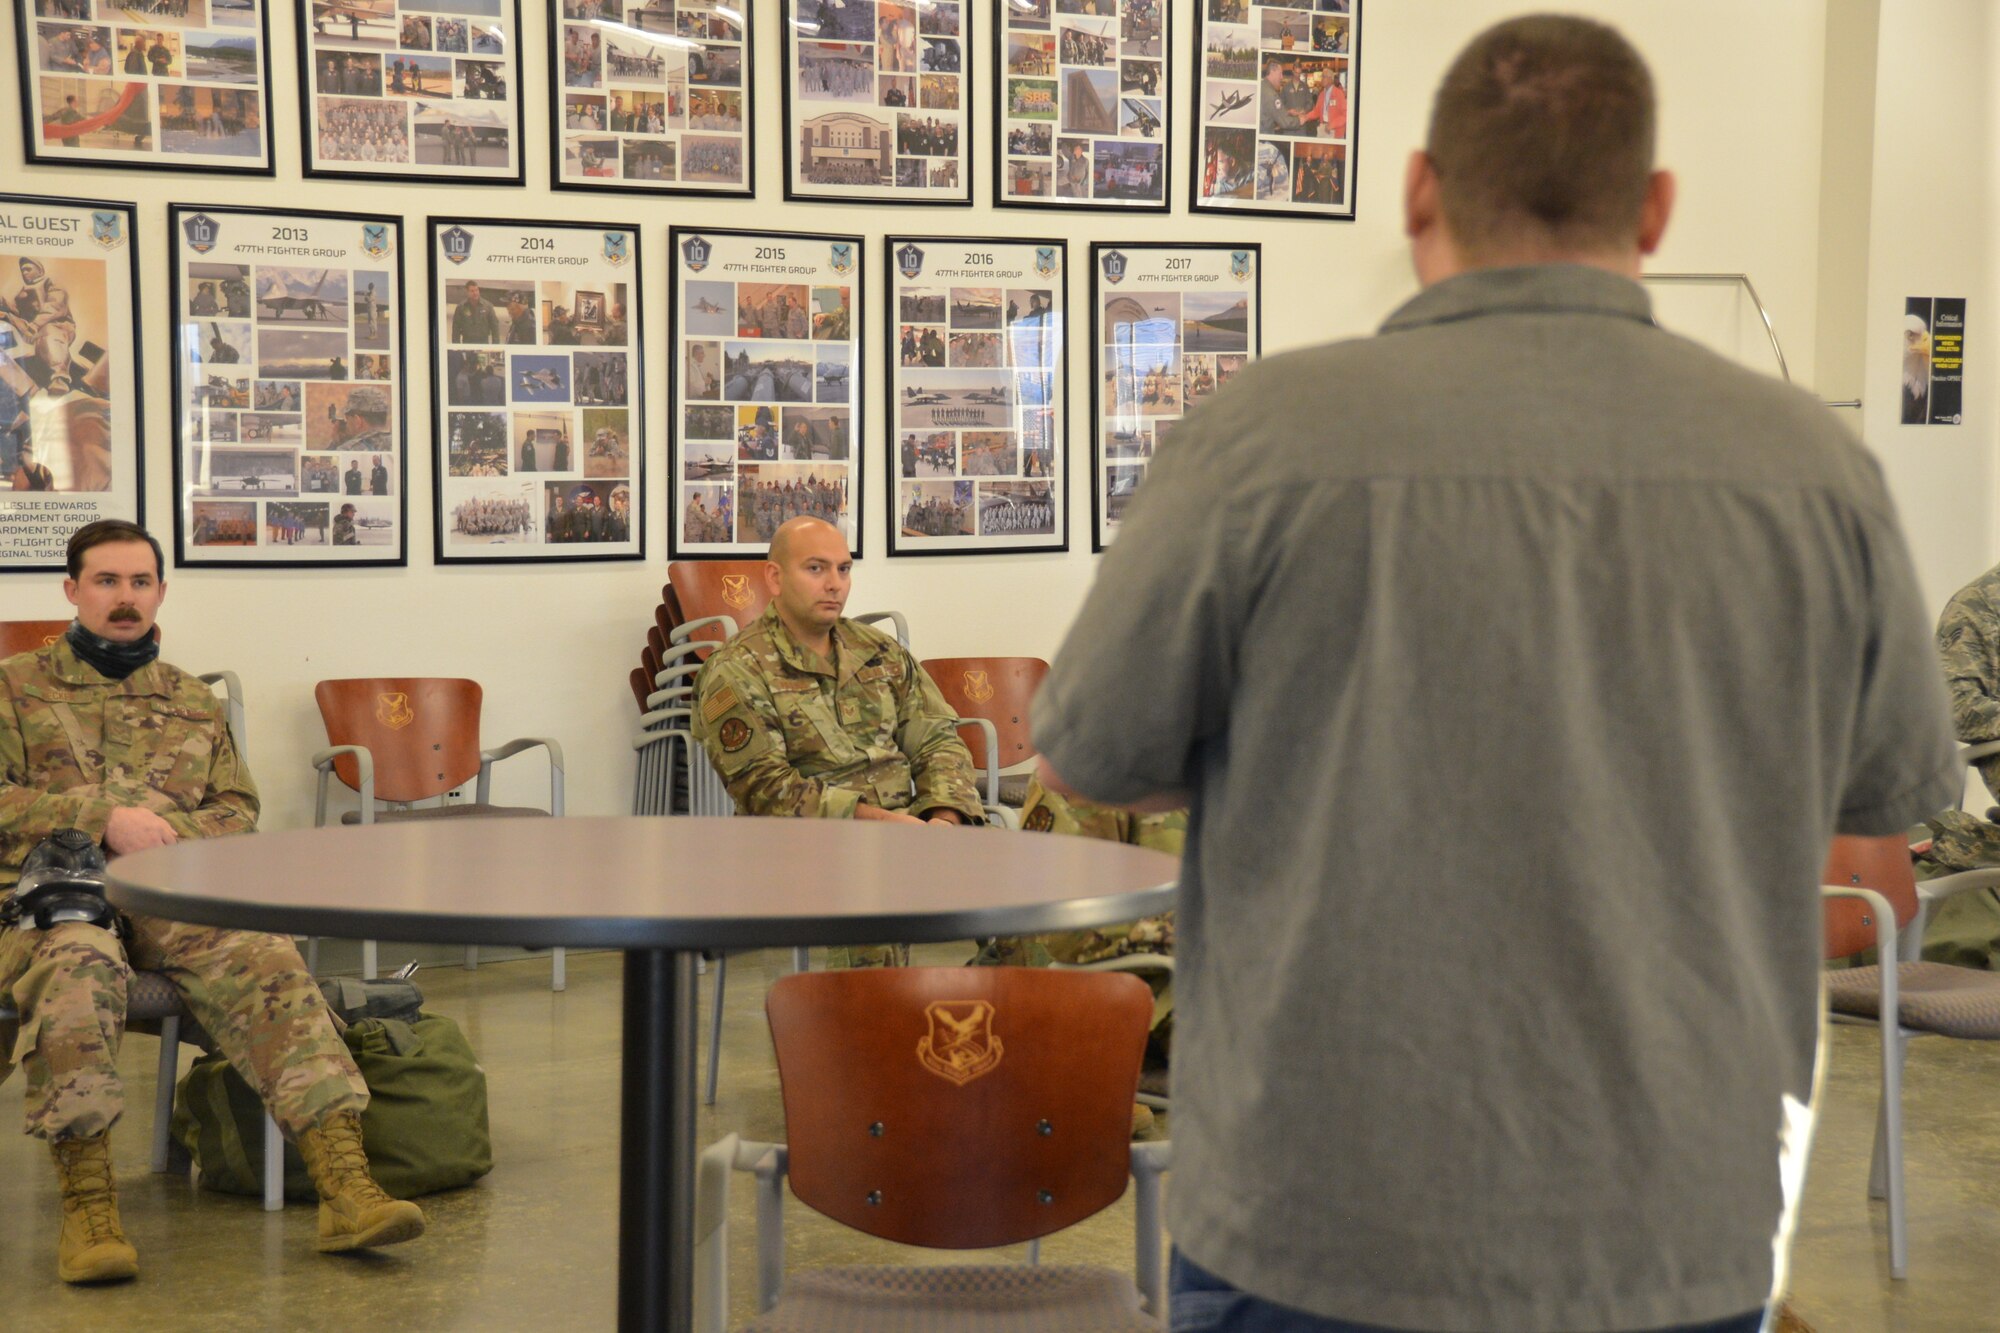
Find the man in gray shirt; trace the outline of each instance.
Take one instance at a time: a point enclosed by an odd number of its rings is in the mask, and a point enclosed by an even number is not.
[[[1889,837],[1949,802],[1957,778],[1942,686],[1903,540],[1875,463],[1816,400],[1658,329],[1636,276],[1667,226],[1674,182],[1653,166],[1654,94],[1643,60],[1609,27],[1541,16],[1489,29],[1452,64],[1405,182],[1406,228],[1422,290],[1372,337],[1263,360],[1191,416],[1158,458],[1033,709],[1045,783],[1135,810],[1191,805],[1179,903],[1173,1195],[1175,1329],[1754,1330],[1770,1295],[1782,1215],[1781,1131],[1810,1095],[1818,1022],[1822,867],[1833,833]]]

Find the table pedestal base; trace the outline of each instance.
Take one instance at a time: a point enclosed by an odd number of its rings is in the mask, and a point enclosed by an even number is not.
[[[693,953],[678,950],[638,949],[625,951],[620,1201],[619,1328],[632,1332],[691,1333],[695,1146],[695,1071],[697,1007]]]

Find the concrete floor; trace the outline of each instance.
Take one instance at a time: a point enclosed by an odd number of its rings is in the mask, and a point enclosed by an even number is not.
[[[146,1172],[154,1041],[135,1035],[121,1056],[132,1112],[114,1136],[125,1224],[142,1257],[138,1282],[100,1289],[65,1288],[52,1273],[57,1212],[54,1173],[39,1142],[0,1133],[0,1324],[11,1330],[318,1329],[342,1324],[419,1329],[610,1328],[615,1310],[620,964],[617,954],[571,955],[569,991],[550,994],[546,960],[488,963],[475,972],[432,966],[420,975],[432,1009],[460,1021],[489,1073],[496,1171],[474,1187],[423,1199],[433,1229],[423,1240],[373,1256],[332,1258],[313,1253],[314,1209],[300,1204],[266,1215],[255,1201],[194,1192],[183,1179]],[[1913,1261],[1907,1283],[1887,1279],[1883,1208],[1864,1197],[1878,1064],[1872,1031],[1837,1028],[1793,1270],[1794,1306],[1822,1333],[2000,1330],[2000,1048],[1930,1039],[1913,1045],[1906,1102]],[[772,1139],[783,1133],[776,1078],[761,1015],[762,992],[786,961],[778,951],[734,960],[726,1009],[721,1099],[700,1121],[703,1144],[731,1131]],[[907,1261],[913,1253],[848,1232],[793,1203],[788,1209],[788,1264]],[[1045,1260],[1130,1266],[1130,1200],[1043,1245]],[[748,1178],[733,1194],[731,1293],[735,1316],[748,1315],[754,1295]],[[919,950],[919,961],[961,962],[965,945]],[[18,1081],[0,1095],[0,1119],[12,1114]]]

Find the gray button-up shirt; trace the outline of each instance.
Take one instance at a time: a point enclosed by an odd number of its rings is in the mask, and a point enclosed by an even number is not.
[[[1037,745],[1082,793],[1112,802],[1185,787],[1193,801],[1181,892],[1172,1232],[1196,1262],[1258,1295],[1333,1317],[1432,1330],[1632,1329],[1720,1319],[1766,1301],[1778,1218],[1781,1104],[1809,1095],[1822,939],[1818,877],[1831,833],[1890,834],[1948,803],[1957,779],[1942,687],[1904,543],[1873,460],[1817,401],[1657,328],[1637,284],[1591,267],[1549,266],[1472,272],[1426,289],[1369,338],[1266,359],[1189,418],[1154,466],[1034,707]]]

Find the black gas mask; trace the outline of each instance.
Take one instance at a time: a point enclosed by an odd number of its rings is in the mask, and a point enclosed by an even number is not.
[[[30,923],[44,931],[64,922],[77,921],[112,929],[118,914],[105,898],[106,860],[97,843],[81,830],[59,829],[41,842],[27,856],[13,894],[0,909],[0,924],[10,925]]]

